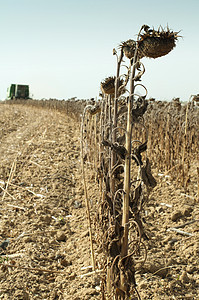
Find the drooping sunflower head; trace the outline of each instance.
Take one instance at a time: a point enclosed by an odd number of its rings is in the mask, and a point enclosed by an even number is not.
[[[103,94],[106,94],[111,95],[115,93],[115,81],[116,77],[115,76],[112,76],[105,78],[104,81],[101,82],[101,89]],[[119,82],[119,87],[124,83],[123,79],[120,79]]]
[[[129,40],[122,42],[119,46],[120,49],[122,49],[124,54],[127,58],[132,59],[134,56],[136,46],[136,42],[134,40],[130,39]]]
[[[199,94],[195,95],[194,94],[193,101],[194,101],[198,103],[199,103]]]
[[[176,42],[179,36],[178,33],[180,32],[175,32],[171,31],[168,27],[165,31],[161,26],[158,30],[150,29],[150,27],[144,24],[143,28],[144,32],[140,34],[138,41],[138,47],[143,56],[151,58],[157,58],[166,55],[176,46]]]

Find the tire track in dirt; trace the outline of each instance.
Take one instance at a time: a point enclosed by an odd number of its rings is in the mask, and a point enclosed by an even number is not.
[[[0,242],[9,239],[9,245],[3,252],[2,259],[6,254],[9,258],[7,264],[23,267],[21,268],[1,266],[0,281],[0,299],[99,299],[99,294],[95,288],[100,283],[97,277],[86,277],[82,278],[78,276],[90,270],[81,270],[82,267],[86,267],[91,264],[89,254],[90,250],[86,216],[83,198],[83,190],[81,180],[79,149],[79,123],[64,114],[54,111],[18,105],[1,105],[0,116],[1,120],[0,143],[0,177],[1,195],[0,226]],[[43,269],[55,271],[53,272],[44,272]],[[42,269],[36,272],[32,269]],[[21,269],[25,267],[31,269]]]

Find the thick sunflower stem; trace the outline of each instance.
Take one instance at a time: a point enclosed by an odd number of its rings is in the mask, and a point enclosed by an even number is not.
[[[112,138],[112,142],[115,143],[116,141],[116,130],[118,122],[118,97],[119,81],[120,69],[123,56],[123,51],[121,50],[120,56],[117,63],[117,69],[115,83],[115,94],[113,108],[113,119]],[[112,183],[111,190],[113,205],[113,210],[114,220],[115,218],[115,210],[114,195],[116,191],[115,190],[115,181],[114,177],[112,177],[111,182]],[[110,170],[111,172],[116,163],[116,153],[113,151],[112,150],[111,157],[111,170]]]
[[[136,68],[137,58],[137,48],[136,46],[135,54],[133,59],[133,63],[130,81],[130,95],[128,101],[127,123],[126,132],[126,143],[125,145],[127,152],[125,159],[124,180],[124,189],[123,208],[122,225],[124,229],[123,237],[122,240],[121,253],[121,257],[124,257],[128,255],[128,246],[129,224],[129,200],[130,190],[131,168],[131,152],[132,130],[132,126],[133,128],[132,119],[132,110],[134,98],[134,80]],[[125,275],[122,271],[120,275],[121,290],[125,292],[126,294],[127,289],[127,285],[125,281]],[[125,297],[121,299],[125,299]]]

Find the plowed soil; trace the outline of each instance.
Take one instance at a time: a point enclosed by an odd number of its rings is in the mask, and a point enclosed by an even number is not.
[[[88,227],[84,202],[84,193],[81,174],[80,149],[80,124],[70,116],[54,110],[18,105],[0,104],[0,254],[0,299],[52,299],[101,299],[100,292],[100,281],[98,275],[87,275],[91,270],[91,264]],[[144,266],[136,272],[137,288],[142,300],[157,299],[199,299],[199,202],[197,198],[197,160],[192,165],[192,172],[186,192],[158,170],[153,173],[157,180],[158,184],[151,194],[145,208],[145,227],[149,240],[144,242],[147,248],[147,260]],[[92,190],[96,185],[93,178],[88,187]]]

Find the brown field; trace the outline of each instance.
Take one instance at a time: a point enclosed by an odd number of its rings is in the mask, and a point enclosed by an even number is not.
[[[39,299],[43,300],[70,299],[100,299],[100,278],[98,274],[87,274],[92,270],[91,266],[89,233],[81,171],[80,142],[80,116],[86,101],[77,102],[51,101],[31,101],[7,102],[0,105],[0,221],[0,242],[9,240],[8,246],[1,248],[0,299]],[[199,197],[198,193],[199,183],[198,165],[199,157],[199,110],[196,105],[184,106],[175,103],[151,102],[144,116],[144,124],[148,131],[148,144],[147,154],[152,162],[152,172],[158,184],[150,193],[144,208],[144,227],[149,239],[145,243],[147,250],[147,259],[144,265],[136,269],[135,277],[138,291],[142,300],[199,299]],[[93,227],[99,194],[97,175],[97,162],[91,160],[98,138],[90,142],[86,167],[86,174]],[[145,139],[145,131],[136,126],[135,139]],[[100,265],[97,240],[97,232],[95,232],[94,247],[96,261]],[[93,117],[88,123],[91,137],[93,126],[98,120]],[[169,229],[174,228],[181,231],[177,232]]]

